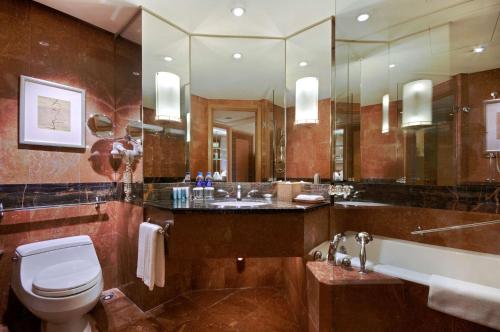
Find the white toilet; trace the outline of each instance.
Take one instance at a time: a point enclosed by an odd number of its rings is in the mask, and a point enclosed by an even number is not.
[[[91,330],[86,314],[95,306],[103,289],[103,282],[101,268],[92,241],[89,236],[74,236],[22,245],[17,248],[13,261],[12,287],[19,300],[35,315],[43,321],[43,330],[49,332],[79,332]]]

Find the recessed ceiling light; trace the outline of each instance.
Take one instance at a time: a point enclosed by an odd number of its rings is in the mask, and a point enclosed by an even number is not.
[[[362,14],[361,14],[357,17],[357,21],[359,22],[362,22],[367,21],[370,17],[370,15],[366,13]]]
[[[299,62],[299,66],[302,67],[304,67],[308,65],[308,62],[304,61],[300,61],[302,62]]]
[[[391,69],[396,67],[396,64],[391,64],[390,63],[389,68],[391,68]]]
[[[476,53],[481,53],[485,51],[485,47],[481,46],[480,46],[473,48],[473,52]]]
[[[233,59],[234,59],[238,60],[242,58],[242,54],[240,53],[235,53],[232,55]]]
[[[169,56],[165,56],[164,59],[164,60],[168,62],[172,62],[173,60],[173,58]]]
[[[231,10],[231,12],[232,12],[234,16],[239,17],[240,17],[245,14],[245,9],[240,7],[236,7]]]
[[[44,41],[40,41],[38,42],[39,44],[40,45],[44,47],[48,47],[50,44],[48,42]]]

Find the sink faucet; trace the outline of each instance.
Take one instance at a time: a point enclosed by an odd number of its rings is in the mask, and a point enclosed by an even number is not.
[[[249,198],[255,197],[254,196],[255,193],[256,195],[259,191],[257,189],[253,189],[248,192],[246,197]]]
[[[367,273],[366,270],[366,245],[373,240],[373,236],[366,232],[361,232],[357,234],[356,233],[355,238],[356,242],[361,245],[360,253],[359,255],[360,265],[360,269],[359,273]]]
[[[242,200],[241,193],[241,186],[239,183],[237,186],[237,193],[236,197],[237,201],[241,201]]]
[[[225,195],[224,196],[224,198],[228,198],[230,197],[230,193],[227,191],[223,189],[217,189],[217,193]]]
[[[339,244],[341,241],[345,241],[345,236],[343,233],[339,233],[334,236],[334,237],[332,241],[330,241],[329,246],[327,260],[328,263],[335,266],[338,265],[336,259],[336,253],[338,249]]]

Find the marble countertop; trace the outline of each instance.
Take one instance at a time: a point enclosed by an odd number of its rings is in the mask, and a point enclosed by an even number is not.
[[[217,199],[213,200],[202,200],[198,201],[194,200],[186,201],[159,200],[153,201],[144,201],[144,205],[167,210],[177,213],[202,212],[225,213],[266,213],[289,212],[308,212],[315,209],[327,206],[331,206],[329,202],[325,202],[309,204],[279,201],[275,199],[270,200],[258,199],[243,199],[243,201],[260,202],[266,203],[265,205],[253,206],[231,206],[215,205],[211,203],[232,201],[234,203],[234,199]]]

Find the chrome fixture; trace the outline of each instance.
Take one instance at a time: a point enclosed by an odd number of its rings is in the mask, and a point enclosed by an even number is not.
[[[425,230],[419,225],[417,226],[416,230],[411,232],[412,235],[423,235],[429,233],[441,232],[446,231],[457,230],[477,227],[498,224],[500,224],[500,220],[492,220],[490,221],[480,222],[476,223],[450,226]]]
[[[125,201],[128,202],[132,201],[133,197],[132,198],[133,166],[135,160],[141,157],[143,153],[143,150],[141,140],[137,140],[128,135],[123,138],[115,139],[112,146],[111,154],[114,159],[123,159],[125,162],[125,170],[123,176],[124,189],[125,197]],[[126,149],[122,142],[119,141],[124,139],[132,145],[132,150]]]
[[[4,202],[0,201],[0,219],[4,217],[4,208],[3,203]]]
[[[237,186],[237,193],[236,197],[237,201],[241,201],[242,200],[241,193],[241,186],[239,183]]]
[[[366,270],[366,245],[373,240],[373,236],[366,232],[360,232],[354,236],[357,243],[361,245],[360,253],[359,255],[360,265],[360,269],[359,273],[367,273]]]
[[[328,263],[335,266],[338,265],[336,259],[336,253],[340,242],[345,240],[346,239],[344,234],[342,233],[338,233],[333,237],[332,241],[330,241],[328,250],[328,254],[327,259]]]
[[[259,191],[257,189],[253,189],[248,192],[246,197],[249,198],[255,197],[255,193],[256,195]]]
[[[354,188],[352,185],[331,185],[328,191],[329,195],[337,197],[338,196],[342,197],[346,199],[351,196],[351,194]]]
[[[316,261],[323,261],[323,256],[321,251],[320,250],[316,250],[313,255],[313,260]]]
[[[319,173],[315,173],[313,177],[313,183],[316,184],[320,184],[321,182],[320,174]]]
[[[351,266],[351,258],[348,256],[347,256],[343,258],[341,262],[341,266],[345,267],[346,268],[350,268]]]
[[[162,227],[164,228],[159,229],[158,232],[168,238],[170,235],[170,228],[174,225],[174,221],[172,220],[166,220],[165,222],[164,220],[165,226]],[[152,223],[152,222],[151,218],[147,218],[145,222],[148,223]],[[155,222],[154,224],[156,224]]]

